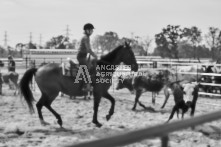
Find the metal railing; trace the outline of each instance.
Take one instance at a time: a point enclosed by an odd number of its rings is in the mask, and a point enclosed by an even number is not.
[[[155,126],[138,130],[123,134],[98,140],[90,141],[78,144],[66,146],[67,147],[111,147],[122,146],[134,143],[141,141],[145,139],[152,139],[157,137],[161,138],[162,146],[163,147],[167,147],[168,145],[169,137],[169,133],[183,129],[185,129],[191,127],[193,128],[198,125],[216,120],[221,119],[221,111],[216,111],[216,112],[205,114],[207,115],[196,116],[196,117],[169,123]]]

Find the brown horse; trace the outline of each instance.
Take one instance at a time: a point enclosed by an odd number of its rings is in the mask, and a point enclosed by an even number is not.
[[[53,102],[60,92],[62,92],[68,95],[84,95],[84,92],[82,92],[82,84],[83,80],[76,83],[74,77],[67,77],[62,75],[62,67],[58,64],[48,64],[38,68],[31,68],[26,71],[21,79],[20,84],[21,93],[24,97],[29,107],[31,113],[34,111],[33,104],[34,98],[29,86],[30,81],[35,74],[35,79],[38,86],[42,94],[41,98],[36,104],[39,117],[40,121],[43,125],[47,124],[44,120],[41,110],[44,105],[48,110],[52,112],[57,119],[58,124],[62,127],[62,120],[60,116],[51,106],[52,102]],[[94,63],[96,63],[96,70],[96,75],[92,76],[93,93],[94,99],[94,108],[93,123],[98,127],[103,126],[98,122],[97,117],[98,109],[101,98],[101,96],[111,101],[111,107],[109,113],[106,117],[107,121],[110,119],[114,112],[115,103],[115,99],[108,93],[108,89],[109,89],[111,85],[111,81],[113,73],[118,65],[122,62],[127,65],[131,65],[131,70],[136,71],[138,70],[138,65],[136,59],[132,50],[128,43],[125,43],[125,45],[121,45],[103,57],[99,60]],[[114,68],[97,68],[99,66],[104,66],[108,67],[112,66],[113,64]],[[109,73],[107,74],[101,74],[99,73]]]
[[[6,84],[9,84],[9,88],[11,89],[12,83],[15,87],[15,91],[14,94],[15,96],[18,92],[19,86],[18,87],[18,82],[19,74],[15,72],[11,72],[10,70],[10,72],[2,74],[0,77],[1,78],[2,76],[2,82]]]

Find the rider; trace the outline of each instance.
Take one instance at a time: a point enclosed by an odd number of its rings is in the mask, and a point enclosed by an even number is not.
[[[90,43],[90,36],[92,35],[94,27],[91,23],[86,23],[88,24],[85,24],[83,28],[84,32],[84,36],[82,38],[80,42],[80,45],[79,50],[77,55],[77,59],[79,63],[79,65],[86,65],[88,67],[87,59],[87,55],[88,53],[94,57],[96,59],[97,59],[97,55],[92,51]],[[85,83],[83,87],[83,91],[89,91],[90,89],[90,83]]]
[[[10,54],[8,57],[8,71],[11,72],[9,71],[15,72],[15,67],[16,65],[14,60],[12,56]]]

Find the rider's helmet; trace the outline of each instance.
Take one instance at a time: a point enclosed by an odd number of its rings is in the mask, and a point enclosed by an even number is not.
[[[83,29],[85,30],[90,29],[94,29],[94,26],[90,23],[88,23],[84,25]]]

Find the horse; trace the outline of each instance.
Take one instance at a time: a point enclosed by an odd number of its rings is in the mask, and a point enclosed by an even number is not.
[[[36,105],[40,122],[43,126],[48,124],[45,120],[44,122],[43,116],[41,110],[44,105],[56,118],[58,123],[62,128],[62,120],[60,116],[51,106],[52,102],[56,99],[60,91],[68,95],[83,95],[82,88],[82,84],[86,81],[79,80],[78,74],[75,79],[72,77],[62,76],[62,69],[60,64],[51,63],[38,68],[33,67],[27,70],[21,79],[20,84],[20,89],[23,96],[28,105],[30,113],[34,113],[33,101],[34,103],[34,98],[29,86],[29,84],[33,77],[34,76],[37,84],[42,94],[39,100]],[[111,107],[109,113],[106,117],[108,121],[114,113],[115,99],[109,94],[108,90],[112,83],[110,82],[112,78],[113,73],[118,65],[123,62],[125,64],[130,66],[132,71],[138,71],[138,65],[135,56],[129,44],[125,42],[125,45],[120,45],[107,54],[101,57],[99,60],[95,61],[96,65],[93,66],[93,70],[96,74],[95,75],[91,81],[88,79],[89,82],[92,82],[93,89],[94,103],[94,112],[92,121],[97,127],[101,127],[102,125],[97,119],[98,110],[100,101],[102,97],[108,99],[111,103]],[[110,73],[108,74],[104,74],[101,78],[100,73]],[[97,68],[97,67],[105,66],[105,68]],[[111,66],[114,68],[106,68]],[[80,70],[78,73],[82,73]]]
[[[18,92],[19,86],[18,84],[19,74],[15,72],[11,72],[10,70],[10,72],[2,74],[1,76],[0,74],[0,78],[2,78],[0,81],[3,81],[1,82],[0,83],[2,83],[9,84],[9,88],[11,88],[11,84],[13,84],[15,86],[15,90],[14,95],[16,95],[19,91]]]
[[[118,90],[123,88],[127,88],[132,94],[135,92],[135,102],[133,107],[132,110],[135,110],[136,108],[137,103],[142,107],[143,107],[145,110],[146,106],[142,104],[139,100],[139,99],[142,94],[143,93],[148,91],[153,93],[157,93],[163,89],[171,78],[172,74],[171,71],[167,70],[163,70],[159,71],[160,70],[156,70],[152,71],[138,72],[137,76],[133,77],[129,76],[130,77],[123,78],[122,76],[118,77],[118,83],[116,89]],[[152,103],[155,104],[155,95],[152,95]],[[166,94],[165,95],[166,97]]]

